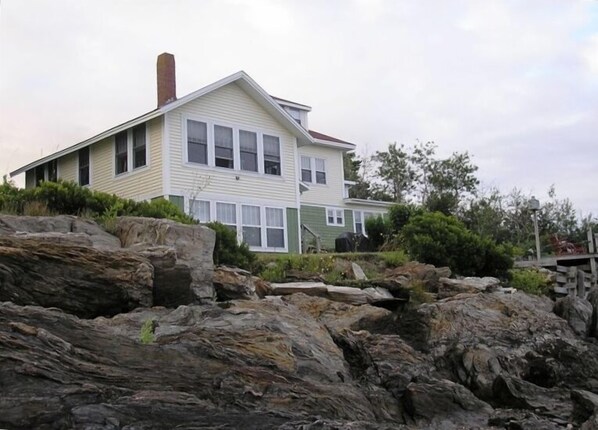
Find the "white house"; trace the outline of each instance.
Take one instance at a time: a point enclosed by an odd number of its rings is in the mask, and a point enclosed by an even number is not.
[[[137,200],[167,198],[202,222],[218,220],[236,231],[239,238],[258,251],[301,252],[301,224],[319,234],[325,247],[333,248],[335,238],[342,232],[363,232],[364,218],[385,212],[390,203],[348,198],[347,190],[351,183],[344,180],[342,153],[356,149],[354,144],[309,129],[309,106],[271,96],[243,71],[224,78],[181,98],[176,98],[175,64],[173,55],[165,53],[157,57],[158,107],[153,110],[60,151],[32,162],[12,172],[11,176],[26,173],[26,187],[34,187],[43,180],[69,180],[94,189]]]

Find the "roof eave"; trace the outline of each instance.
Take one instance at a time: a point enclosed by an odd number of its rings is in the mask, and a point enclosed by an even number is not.
[[[388,208],[394,205],[396,203],[392,202],[383,201],[375,200],[361,199],[351,198],[347,198],[343,199],[346,204],[356,204],[372,206],[379,207]]]

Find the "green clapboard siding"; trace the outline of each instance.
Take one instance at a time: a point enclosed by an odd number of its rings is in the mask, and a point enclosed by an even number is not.
[[[345,220],[345,225],[341,227],[339,226],[328,226],[326,222],[326,207],[307,206],[303,205],[301,207],[301,222],[315,232],[320,235],[322,243],[322,247],[333,251],[335,247],[335,240],[341,233],[354,231],[353,218],[353,214],[351,210],[344,210]],[[311,241],[311,235],[308,234],[308,242]]]
[[[170,195],[169,197],[169,201],[173,203],[183,212],[185,211],[184,206],[184,197],[182,196],[178,196]]]
[[[299,251],[298,213],[298,209],[294,208],[286,208],[287,216],[287,226],[288,248],[288,253],[298,253]]]

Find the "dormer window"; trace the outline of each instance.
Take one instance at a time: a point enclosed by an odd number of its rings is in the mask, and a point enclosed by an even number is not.
[[[287,111],[292,118],[298,123],[301,125],[302,125],[301,117],[301,113],[299,109],[289,107],[288,106]]]

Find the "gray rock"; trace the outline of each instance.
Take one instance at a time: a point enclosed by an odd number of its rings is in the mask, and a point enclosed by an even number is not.
[[[440,299],[454,296],[463,293],[475,293],[495,290],[500,288],[500,280],[496,278],[490,277],[479,278],[473,277],[466,277],[468,278],[458,279],[440,278],[439,281],[438,297]]]
[[[554,313],[567,321],[576,334],[583,337],[588,336],[591,330],[593,309],[591,303],[587,300],[574,296],[568,296],[557,300],[554,306]]]
[[[572,419],[579,425],[581,430],[594,430],[598,428],[598,395],[584,390],[571,390],[571,399],[573,402],[573,408]]]
[[[107,251],[85,246],[78,246],[47,242],[43,238],[11,236],[2,236],[0,240],[0,301],[10,301],[22,305],[38,305],[48,307],[56,307],[84,318],[91,318],[101,315],[112,315],[139,307],[152,305],[153,268],[147,259],[128,251],[118,250]]]
[[[420,377],[417,381],[409,384],[406,389],[406,393],[403,402],[406,411],[418,425],[426,422],[428,426],[448,429],[463,426],[470,428],[485,425],[493,410],[491,406],[477,398],[463,386],[447,380],[437,380],[432,378]]]
[[[121,217],[116,219],[115,234],[120,240],[123,247],[130,247],[135,245],[138,250],[144,243],[147,247],[168,246],[175,248],[176,252],[178,270],[182,271],[182,266],[188,267],[191,279],[190,290],[194,301],[201,302],[215,300],[215,291],[212,283],[213,263],[212,257],[215,239],[214,231],[206,227],[198,225],[184,225],[170,220],[135,217]]]
[[[271,295],[288,295],[298,293],[302,293],[311,296],[325,297],[327,293],[327,285],[322,282],[313,282],[310,281],[306,282],[300,282],[278,283],[271,283]]]
[[[351,262],[351,272],[353,279],[358,280],[366,280],[368,279],[363,270],[357,263],[353,262]]]
[[[86,236],[93,246],[101,248],[120,248],[121,246],[119,239],[105,231],[92,220],[79,218],[68,215],[62,215],[49,217],[45,216],[24,216],[0,215],[0,236],[5,235],[13,235],[17,233],[22,233],[37,234],[40,239],[44,237],[54,243],[61,242],[78,244],[74,242]],[[77,237],[72,235],[77,233]],[[59,236],[63,234],[66,236]],[[85,244],[81,242],[79,244]]]
[[[589,292],[586,298],[589,303],[591,304],[592,308],[592,314],[589,331],[588,335],[593,337],[598,338],[598,287],[593,287]]]
[[[255,277],[249,272],[245,270],[223,266],[215,267],[213,278],[213,283],[216,290],[217,298],[221,301],[241,299],[244,300],[254,300],[259,299],[256,290],[256,283],[259,282],[259,278]]]

